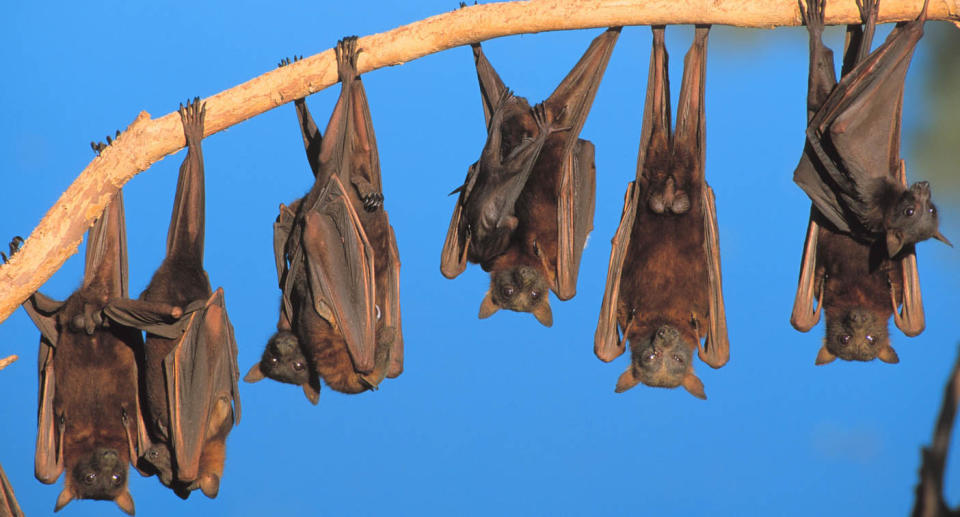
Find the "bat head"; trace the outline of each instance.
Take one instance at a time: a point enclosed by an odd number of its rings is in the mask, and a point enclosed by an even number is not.
[[[142,470],[158,477],[158,478],[164,486],[170,487],[173,482],[173,473],[171,455],[169,448],[165,443],[156,443],[147,450],[139,459],[139,465]]]
[[[949,240],[939,232],[938,227],[939,223],[937,210],[931,199],[929,183],[924,180],[913,184],[909,189],[904,191],[889,213],[885,221],[886,231],[886,242],[888,254],[892,257],[898,253],[904,246],[928,239],[933,238],[952,246]]]
[[[837,315],[827,313],[826,324],[826,337],[817,357],[815,364],[820,365],[831,362],[838,357],[850,361],[869,361],[878,358],[882,361],[893,364],[898,363],[899,359],[890,343],[886,317],[862,308],[858,307]]]
[[[78,462],[69,470],[69,474],[65,480],[64,488],[58,497],[54,511],[58,511],[74,499],[112,500],[127,514],[134,515],[134,502],[127,488],[127,462],[115,449],[97,448],[92,451],[80,457]]]
[[[631,364],[618,381],[615,391],[619,393],[627,390],[639,383],[654,387],[674,388],[682,385],[690,394],[702,399],[706,399],[702,381],[694,374],[692,364],[694,346],[690,346],[677,328],[668,324],[660,326],[646,338],[640,336],[631,343],[632,355]]]
[[[284,330],[276,333],[268,342],[260,361],[252,366],[244,378],[246,382],[255,383],[267,377],[280,382],[302,386],[306,396],[313,404],[317,404],[319,396],[319,388],[318,383],[311,375],[307,360],[303,353],[296,335],[289,331]]]
[[[522,265],[491,272],[491,285],[480,307],[479,318],[483,319],[490,316],[502,308],[520,312],[528,312],[533,314],[540,323],[547,327],[552,326],[553,321],[551,309],[549,303],[549,286],[545,275],[534,267]]]

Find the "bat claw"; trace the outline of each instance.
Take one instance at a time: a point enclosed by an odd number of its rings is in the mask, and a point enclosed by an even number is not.
[[[5,253],[0,252],[0,257],[2,257],[3,263],[7,263],[10,258],[19,250],[24,240],[21,236],[16,236],[9,242],[9,258]]]
[[[382,193],[372,193],[366,195],[362,197],[363,206],[366,211],[372,212],[383,206],[384,197]]]

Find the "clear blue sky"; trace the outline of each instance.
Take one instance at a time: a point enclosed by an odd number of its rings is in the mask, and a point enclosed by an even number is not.
[[[707,75],[707,176],[716,191],[731,349],[731,362],[719,371],[695,364],[710,399],[704,403],[682,391],[639,387],[618,396],[612,390],[628,358],[605,364],[593,357],[593,340],[613,233],[619,220],[625,188],[634,173],[651,38],[647,27],[624,28],[582,136],[596,143],[597,203],[594,231],[584,255],[577,298],[565,303],[552,298],[555,326],[543,329],[532,317],[506,312],[480,322],[476,315],[489,278],[475,266],[453,282],[439,275],[440,251],[455,198],[445,195],[460,184],[486,138],[470,50],[459,48],[364,76],[379,144],[385,195],[402,259],[401,293],[406,349],[406,372],[374,393],[348,396],[325,389],[316,408],[295,387],[269,382],[241,386],[243,420],[230,436],[225,476],[216,501],[196,493],[185,503],[153,479],[129,476],[139,515],[662,515],[905,515],[911,507],[922,445],[929,442],[947,371],[957,353],[958,252],[933,241],[918,245],[928,330],[915,339],[890,329],[901,363],[812,365],[823,336],[823,324],[803,335],[788,325],[810,202],[790,179],[802,147],[807,66],[805,30],[746,31],[717,27],[711,33]],[[248,1],[184,4],[125,2],[15,2],[5,8],[0,55],[7,71],[0,90],[0,166],[4,187],[0,239],[27,234],[93,156],[87,143],[128,125],[141,109],[160,117],[191,96],[209,96],[269,70],[283,57],[324,51],[344,35],[376,33],[457,7],[452,0],[421,2],[285,2],[281,10]],[[312,181],[291,104],[209,137],[204,143],[207,177],[207,267],[213,286],[224,286],[245,373],[276,326],[278,299],[270,230],[278,205],[305,194]],[[44,486],[33,478],[37,380],[35,361],[38,332],[20,309],[0,327],[0,357],[15,352],[22,358],[0,374],[0,459],[28,516],[50,513],[62,484]],[[488,56],[510,88],[536,102],[546,97],[600,30],[507,37],[484,45]],[[157,164],[125,186],[132,294],[140,293],[162,257],[181,152]],[[930,175],[911,166],[911,131],[924,126],[923,77],[926,49],[922,40],[906,85],[904,153],[912,181]],[[77,254],[42,288],[45,293],[64,299],[80,282],[83,254]],[[675,97],[692,29],[681,27],[667,29]],[[944,235],[960,242],[959,200],[938,196]],[[335,86],[307,100],[319,125],[324,126],[340,87]],[[111,503],[71,502],[62,515],[119,515]],[[960,500],[954,454],[947,479],[952,503]],[[829,46],[843,45],[839,28],[826,32]]]

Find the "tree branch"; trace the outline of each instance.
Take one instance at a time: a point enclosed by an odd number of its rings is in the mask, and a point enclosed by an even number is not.
[[[358,68],[361,73],[399,64],[454,47],[514,34],[627,25],[675,24],[713,24],[763,28],[801,25],[797,3],[789,0],[534,0],[471,6],[432,17],[379,34],[361,38]],[[86,167],[39,223],[18,253],[0,268],[0,321],[5,319],[76,252],[84,232],[100,214],[115,192],[134,176],[185,145],[179,117],[175,111],[155,120],[143,111],[118,139]],[[333,85],[337,79],[334,52],[330,49],[282,68],[274,70],[208,98],[205,137],[296,99]],[[883,0],[879,22],[905,21],[917,17],[922,0]],[[826,24],[857,23],[860,17],[854,0],[830,2]],[[960,21],[960,0],[931,0],[927,16],[932,20]]]
[[[943,493],[943,483],[946,466],[946,461],[958,405],[960,398],[960,356],[959,354],[946,384],[942,406],[934,430],[932,444],[922,449],[922,459],[920,471],[920,481],[916,489],[916,499],[912,517],[945,517],[951,515],[951,510],[947,507]]]

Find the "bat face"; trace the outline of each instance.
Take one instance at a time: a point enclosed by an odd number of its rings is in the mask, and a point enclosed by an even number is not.
[[[706,398],[702,382],[693,372],[692,364],[693,358],[693,350],[697,348],[699,340],[691,331],[685,335],[674,325],[667,323],[659,326],[656,330],[645,336],[642,331],[627,336],[632,353],[631,365],[618,381],[615,391],[619,393],[627,390],[640,383],[653,387],[673,388],[682,386],[693,395],[702,399]]]
[[[134,503],[126,487],[127,479],[127,461],[115,449],[103,448],[97,448],[89,453],[79,457],[77,463],[68,469],[68,475],[65,481],[63,490],[58,498],[54,511],[58,511],[74,499],[113,500],[126,514],[134,515]]]
[[[544,274],[533,266],[522,265],[491,272],[491,283],[490,288],[481,306],[479,318],[487,318],[501,308],[522,312],[532,313],[541,324],[548,327],[552,326],[552,311],[549,304],[549,286]]]
[[[169,487],[173,481],[173,472],[170,451],[167,445],[163,443],[158,443],[151,446],[141,458],[141,462],[145,464],[141,468],[156,475],[162,484]]]
[[[297,385],[302,385],[309,381],[309,372],[306,359],[300,348],[297,338],[292,332],[282,331],[274,335],[267,344],[261,360],[254,368],[259,368],[263,375],[280,382]]]
[[[829,306],[826,315],[826,335],[823,347],[818,355],[816,364],[820,365],[833,360],[837,357],[850,361],[871,361],[878,358],[887,363],[895,363],[899,362],[896,352],[891,348],[887,324],[888,314],[881,315],[861,307],[845,310],[833,311]]]
[[[80,458],[78,462],[70,471],[73,484],[76,489],[78,498],[105,500],[112,500],[122,492],[126,484],[127,476],[127,466],[115,449],[98,448]]]
[[[888,252],[892,257],[905,245],[925,240],[932,237],[948,244],[951,243],[938,232],[938,212],[931,199],[929,185],[926,181],[914,183],[908,190],[905,190],[889,212],[885,223]]]

